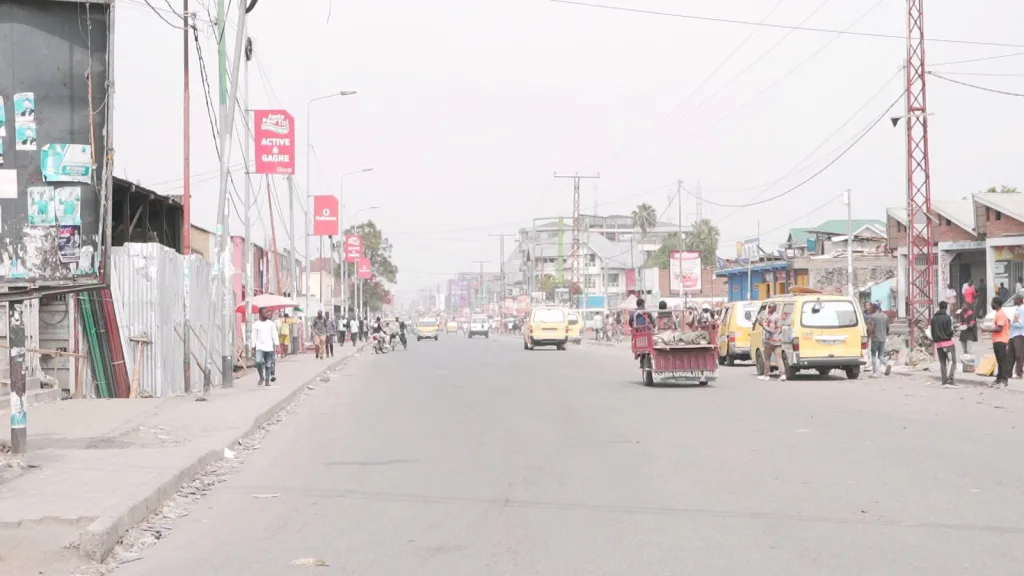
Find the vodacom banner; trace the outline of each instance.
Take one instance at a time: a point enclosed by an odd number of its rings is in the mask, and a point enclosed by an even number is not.
[[[338,201],[336,197],[331,195],[319,195],[313,197],[313,236],[336,236],[339,232]]]
[[[295,171],[295,142],[294,119],[286,110],[254,110],[254,127],[255,173],[270,175],[293,175]]]

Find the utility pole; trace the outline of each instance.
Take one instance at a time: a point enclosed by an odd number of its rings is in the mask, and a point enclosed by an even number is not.
[[[478,288],[476,292],[476,301],[474,307],[473,305],[474,310],[471,310],[471,313],[475,312],[475,308],[480,307],[481,302],[482,298],[481,295],[483,291],[484,281],[484,272],[483,270],[484,264],[489,263],[489,261],[477,260],[473,260],[472,262],[479,265],[479,273]]]
[[[244,329],[242,338],[243,342],[244,357],[248,358],[250,346],[245,342],[250,336],[252,329],[252,299],[255,294],[253,268],[253,256],[251,236],[251,210],[252,186],[250,170],[249,137],[246,131],[245,141],[241,143],[245,175],[244,196],[244,252],[245,262]],[[245,59],[243,93],[243,108],[248,122],[250,110],[249,96],[250,64],[253,53],[252,39],[246,36],[245,40],[244,55]]]
[[[907,0],[906,120],[907,170],[907,219],[909,309],[908,314],[911,350],[918,348],[918,336],[929,324],[935,299],[935,267],[933,259],[934,240],[931,215],[930,182],[930,170],[926,87],[925,44],[923,0]]]
[[[289,224],[288,228],[289,242],[289,261],[288,266],[290,277],[290,284],[291,298],[296,301],[298,292],[298,262],[295,239],[294,212],[295,188],[293,176],[288,176],[287,181],[289,193]]]
[[[581,176],[577,173],[571,176],[567,175],[560,175],[555,173],[554,178],[572,178],[574,183],[573,202],[573,225],[572,246],[570,254],[571,270],[570,301],[570,308],[579,308],[579,301],[572,294],[572,287],[580,285],[581,263],[581,249],[582,221],[580,213],[580,179],[599,179],[601,174]]]
[[[15,300],[8,302],[8,343],[10,391],[10,429],[11,449],[14,454],[22,454],[27,452],[27,415],[25,399],[26,393],[25,349],[26,339],[26,332],[23,314],[24,308],[24,300]]]
[[[677,181],[677,207],[678,211],[677,236],[677,251],[682,250],[683,244],[682,226],[683,218],[683,207],[682,200],[683,182],[681,179]],[[678,297],[685,302],[685,298],[681,274],[677,279],[679,286],[679,292]],[[698,214],[699,210],[700,200],[698,195]],[[681,266],[681,260],[677,266],[677,270],[679,270],[678,266]],[[670,264],[670,278],[672,277]],[[670,255],[670,263],[671,261],[671,253]]]
[[[232,388],[233,370],[234,315],[231,283],[228,276],[231,270],[231,260],[228,250],[230,216],[227,202],[233,122],[239,84],[239,76],[243,42],[246,35],[246,2],[238,1],[238,34],[236,38],[229,99],[225,93],[226,67],[224,48],[224,30],[226,23],[223,17],[219,18],[219,50],[222,63],[221,97],[222,101],[222,112],[219,137],[220,165],[220,192],[218,201],[217,250],[217,262],[213,268],[211,282],[222,297],[221,306],[223,328],[222,371],[223,387]],[[204,383],[204,393],[209,391],[209,376],[212,372],[212,346],[207,346],[207,377]],[[211,306],[211,327],[217,325],[214,321],[216,306]],[[223,0],[218,0],[218,13],[223,14]]]
[[[500,241],[500,271],[501,279],[500,283],[501,295],[499,301],[500,302],[499,317],[504,317],[504,300],[507,296],[506,285],[506,270],[505,247],[505,237],[515,237],[515,234],[501,233],[503,234],[489,234],[489,236],[495,237],[499,237]]]
[[[181,234],[181,248],[185,261],[183,268],[183,329],[182,333],[183,345],[184,390],[187,395],[191,392],[191,358],[190,285],[190,266],[191,244],[190,234],[191,226],[190,203],[191,187],[190,174],[190,27],[189,0],[183,0],[183,149],[183,220]]]
[[[281,277],[281,270],[274,218],[273,201],[271,193],[271,176],[265,176],[267,198],[270,221],[271,236],[272,248],[274,256],[275,274],[275,288],[274,293],[279,295],[283,293],[284,289]]]
[[[854,272],[853,263],[853,238],[852,215],[852,197],[851,192],[848,188],[845,193],[845,201],[847,208],[847,222],[848,226],[847,243],[847,262],[848,284],[848,295],[853,298],[855,294]]]
[[[695,194],[696,198],[696,221],[699,222],[703,219],[703,211],[702,206],[703,204],[701,183],[698,181],[696,184]]]

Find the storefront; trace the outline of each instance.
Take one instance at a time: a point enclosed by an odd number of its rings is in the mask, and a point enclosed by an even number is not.
[[[937,243],[938,265],[938,285],[941,291],[937,296],[940,299],[950,285],[960,295],[963,284],[970,280],[977,282],[986,275],[986,250],[984,241],[961,241],[959,242],[941,242]]]
[[[989,294],[993,296],[1002,282],[1012,293],[1016,284],[1024,275],[1024,236],[1009,237],[991,238],[986,241],[987,253],[987,266],[986,275],[988,279]]]
[[[789,287],[787,280],[790,262],[769,262],[746,267],[719,270],[715,272],[716,277],[726,277],[728,288],[728,301],[763,300],[773,296],[787,293]]]

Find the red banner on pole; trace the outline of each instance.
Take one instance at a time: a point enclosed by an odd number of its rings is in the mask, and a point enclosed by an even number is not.
[[[363,258],[358,261],[356,270],[358,278],[363,279],[368,279],[372,278],[372,265],[369,259]]]
[[[363,257],[363,243],[361,237],[357,235],[345,235],[344,252],[345,261],[351,263],[359,262]]]
[[[313,197],[313,236],[335,236],[339,234],[338,201],[335,196],[327,195],[319,195]]]
[[[293,175],[295,171],[295,142],[294,119],[286,110],[254,110],[254,127],[255,173],[271,175]]]

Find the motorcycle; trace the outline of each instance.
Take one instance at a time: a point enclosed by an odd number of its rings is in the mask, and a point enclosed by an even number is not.
[[[374,353],[381,354],[386,354],[392,350],[391,344],[379,334],[372,334],[373,343],[373,347]]]

